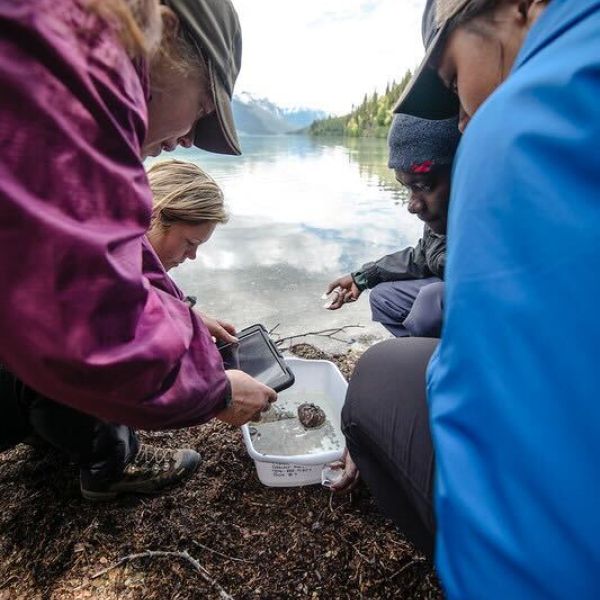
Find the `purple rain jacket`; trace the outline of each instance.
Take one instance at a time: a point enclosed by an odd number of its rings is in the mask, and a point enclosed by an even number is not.
[[[219,354],[206,327],[184,301],[153,252],[142,240],[150,221],[151,194],[139,153],[147,128],[146,96],[148,85],[141,69],[136,69],[106,21],[84,9],[82,0],[0,1],[0,361],[28,385],[52,399],[98,417],[136,427],[159,429],[204,423],[224,408],[230,389]]]

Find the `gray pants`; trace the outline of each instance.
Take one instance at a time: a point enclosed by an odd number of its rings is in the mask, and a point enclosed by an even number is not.
[[[430,278],[387,282],[379,284],[372,289],[369,296],[373,320],[379,322],[396,337],[440,337],[443,318],[443,305],[444,283],[437,277]]]
[[[342,424],[349,451],[363,479],[383,513],[394,521],[410,541],[431,559],[434,548],[435,522],[432,497],[433,493],[434,455],[430,431],[425,389],[425,369],[439,340],[409,337],[384,341],[370,348],[360,359],[351,379],[342,413]]]

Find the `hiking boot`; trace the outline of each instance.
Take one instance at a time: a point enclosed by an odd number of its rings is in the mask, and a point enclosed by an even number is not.
[[[128,493],[139,494],[154,494],[167,487],[173,486],[194,473],[200,464],[201,458],[198,453],[190,449],[164,449],[145,444],[140,444],[138,452],[125,468],[120,479],[110,482],[95,483],[92,478],[80,477],[81,493],[85,499],[95,501],[111,500],[122,494]]]
[[[47,450],[53,447],[48,442],[36,434],[34,433],[23,439],[21,443],[24,444],[37,451],[43,451]]]

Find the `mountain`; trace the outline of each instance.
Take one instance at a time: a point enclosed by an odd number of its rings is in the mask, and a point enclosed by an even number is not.
[[[278,106],[266,98],[258,98],[245,91],[233,97],[233,113],[237,128],[240,133],[255,135],[271,135],[284,134],[308,127],[316,120],[325,118],[328,114],[323,111],[303,107],[283,108]]]
[[[293,108],[285,108],[281,109],[285,117],[285,120],[292,125],[294,130],[303,129],[309,127],[314,121],[323,119],[329,116],[328,113],[321,110],[317,110],[303,107],[297,107]]]

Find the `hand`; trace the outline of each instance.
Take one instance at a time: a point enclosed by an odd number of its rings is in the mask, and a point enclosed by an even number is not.
[[[236,331],[234,326],[229,323],[213,317],[211,317],[199,311],[196,311],[206,326],[210,333],[216,340],[225,342],[226,343],[238,343],[238,339],[235,336]]]
[[[331,490],[337,493],[346,493],[352,491],[357,486],[359,479],[359,472],[346,447],[341,460],[331,464],[331,468],[343,468],[343,475],[330,486]]]
[[[271,403],[276,401],[277,397],[277,393],[272,389],[259,382],[250,376],[243,372],[238,370],[229,370],[225,372],[230,381],[232,396],[231,405],[216,415],[218,419],[231,425],[240,426],[250,421],[259,421],[261,413],[269,409]]]
[[[329,294],[333,292],[337,287],[339,290],[336,297],[334,297],[332,302],[328,307],[329,310],[335,310],[340,308],[343,304],[356,301],[362,292],[356,285],[350,275],[346,275],[335,280],[329,284],[326,293]]]

